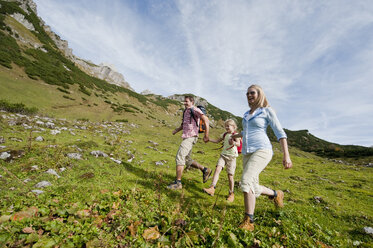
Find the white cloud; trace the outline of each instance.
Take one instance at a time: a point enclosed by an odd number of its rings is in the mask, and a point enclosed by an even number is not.
[[[373,126],[372,104],[373,90],[372,78],[373,54],[373,4],[370,0],[353,1],[246,1],[242,0],[202,1],[153,1],[147,5],[143,1],[100,1],[78,1],[36,0],[40,16],[63,38],[68,40],[76,55],[97,63],[106,62],[115,65],[136,91],[148,89],[158,94],[191,93],[202,96],[215,105],[240,116],[247,108],[245,97],[246,88],[253,82],[262,85],[272,105],[276,110],[284,127],[291,129],[307,129],[321,138],[345,144],[373,145],[373,135],[369,127]]]

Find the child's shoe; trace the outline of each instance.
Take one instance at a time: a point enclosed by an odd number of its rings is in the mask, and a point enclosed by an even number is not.
[[[229,202],[233,202],[234,200],[234,193],[232,192],[230,192],[227,198],[228,203]]]
[[[244,219],[239,226],[239,228],[250,231],[254,231],[254,222],[252,221],[251,220],[249,216],[245,216]]]
[[[211,196],[213,196],[215,191],[215,190],[214,186],[210,186],[209,188],[203,188],[203,191]]]

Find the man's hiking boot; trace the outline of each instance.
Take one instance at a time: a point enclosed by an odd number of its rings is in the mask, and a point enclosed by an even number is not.
[[[277,195],[278,196],[274,197],[274,202],[276,207],[282,208],[284,206],[283,203],[284,194],[283,191],[279,190],[276,190]]]
[[[226,200],[229,202],[233,202],[234,200],[234,193],[232,192],[230,192]]]
[[[209,178],[212,172],[212,170],[206,167],[205,168],[203,171],[203,183],[207,182],[207,181]]]
[[[249,216],[245,216],[243,221],[240,223],[239,228],[250,231],[254,231],[254,224],[251,220]]]
[[[209,188],[203,188],[203,191],[211,196],[213,196],[215,191],[215,190],[214,186],[210,186]]]
[[[175,181],[166,187],[169,189],[174,190],[178,190],[182,189],[182,184],[179,182]]]

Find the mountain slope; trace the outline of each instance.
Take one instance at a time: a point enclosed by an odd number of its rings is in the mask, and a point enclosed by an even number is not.
[[[141,95],[127,88],[119,87],[87,74],[66,55],[49,35],[40,28],[31,1],[22,1],[22,9],[18,4],[0,1],[0,65],[0,200],[0,247],[354,247],[372,247],[373,240],[369,231],[373,222],[372,196],[373,186],[371,167],[337,162],[314,155],[336,150],[340,146],[318,139],[304,130],[288,131],[291,157],[295,167],[290,170],[282,170],[282,155],[278,142],[273,142],[275,156],[260,177],[261,184],[285,191],[285,209],[275,209],[271,200],[264,197],[257,199],[255,232],[248,232],[237,228],[244,214],[243,197],[238,185],[242,171],[242,155],[237,158],[235,201],[229,205],[225,200],[228,189],[228,181],[225,172],[221,174],[214,198],[201,192],[210,182],[203,184],[200,171],[186,169],[183,178],[183,191],[168,191],[165,186],[175,179],[175,157],[181,138],[170,133],[181,121],[183,94],[167,98],[155,95]],[[225,131],[221,124],[226,118],[235,118],[239,124],[241,119],[208,103],[205,99],[196,96],[198,103],[206,106],[213,125],[211,136],[215,138]],[[218,144],[198,142],[195,146],[193,158],[209,168],[214,169],[219,153]],[[10,13],[21,13],[27,22],[11,17]],[[25,111],[33,113],[35,108],[39,109],[37,115],[24,115]],[[30,24],[36,28],[30,31]],[[309,149],[312,153],[301,151]]]
[[[130,87],[125,88],[105,81],[94,76],[98,67],[74,56],[68,47],[67,42],[63,41],[46,26],[42,20],[37,17],[35,4],[31,0],[15,2],[0,1],[0,98],[13,103],[22,102],[30,107],[36,107],[45,114],[76,119],[80,118],[93,120],[138,119],[139,121],[152,119],[173,126],[179,123],[182,106],[180,102],[184,95],[174,95],[167,98],[155,95],[142,95],[132,91]],[[313,152],[321,156],[338,158],[339,157],[346,158],[369,157],[373,156],[373,149],[359,146],[343,146],[322,140],[312,135],[306,130],[295,131],[287,130],[289,144],[305,151]],[[196,96],[197,104],[205,105],[213,126],[221,128],[223,121],[229,118],[235,119],[241,129],[241,117],[235,116],[210,104],[203,98]],[[272,141],[277,142],[270,128],[268,132]],[[85,72],[91,71],[90,76]]]
[[[237,228],[244,214],[243,195],[237,186],[242,172],[242,155],[237,160],[235,199],[234,203],[227,203],[225,199],[228,192],[228,181],[224,170],[221,174],[214,198],[201,191],[211,182],[203,184],[200,170],[186,170],[183,176],[183,191],[169,191],[166,187],[175,177],[174,157],[180,143],[180,135],[171,135],[171,129],[153,120],[145,120],[141,123],[76,120],[14,114],[2,112],[0,119],[0,247],[190,247],[307,247],[351,247],[357,244],[361,247],[370,247],[373,243],[372,237],[364,231],[373,223],[372,195],[373,185],[372,168],[360,166],[340,164],[291,147],[290,151],[294,169],[282,170],[282,155],[279,144],[275,143],[273,159],[261,175],[261,184],[285,191],[285,209],[276,209],[271,201],[264,196],[257,199],[255,232],[248,232]],[[214,168],[219,153],[217,144],[198,142],[194,149],[193,158],[209,168]]]

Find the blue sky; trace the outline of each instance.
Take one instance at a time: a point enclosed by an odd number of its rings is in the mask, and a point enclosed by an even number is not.
[[[216,1],[171,1],[165,0],[143,1],[121,0],[34,0],[38,7],[38,15],[63,39],[67,40],[75,55],[98,64],[105,63],[113,65],[138,93],[147,89],[156,94],[167,96],[177,93],[191,93],[201,96],[214,105],[240,116],[248,109],[245,93],[248,86],[254,83],[262,86],[283,127],[292,130],[308,129],[312,134],[333,143],[373,146],[373,0],[281,1],[220,0]]]

